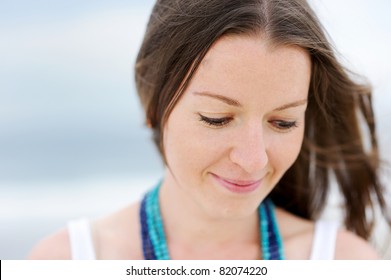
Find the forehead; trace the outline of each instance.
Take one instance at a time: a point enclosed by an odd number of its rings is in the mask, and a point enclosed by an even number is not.
[[[282,93],[302,93],[307,94],[308,90],[311,72],[311,60],[309,54],[304,49],[294,46],[276,46],[271,43],[260,35],[244,36],[240,35],[223,37],[215,42],[205,56],[194,76],[189,86],[190,90],[200,90],[215,91],[235,95],[241,92],[245,93],[266,92],[279,95]]]
[[[227,65],[230,63],[236,63],[241,66],[238,70],[252,65],[252,63],[246,65],[246,62],[255,62],[261,64],[266,64],[270,62],[277,67],[280,72],[286,72],[287,68],[283,65],[295,65],[298,67],[307,67],[310,62],[310,57],[307,51],[297,46],[278,46],[274,44],[268,39],[261,35],[232,35],[230,36],[225,36],[217,40],[208,51],[201,63],[200,67],[212,67],[222,62]]]

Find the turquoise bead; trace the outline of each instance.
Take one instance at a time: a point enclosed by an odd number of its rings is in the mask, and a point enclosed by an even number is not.
[[[147,230],[147,236],[142,232],[143,241],[149,239],[152,245],[157,260],[169,260],[170,258],[165,234],[163,221],[161,215],[159,200],[159,192],[161,184],[159,183],[156,187],[146,194],[145,203],[144,207],[145,207]],[[284,259],[284,253],[282,240],[275,215],[275,208],[273,203],[269,199],[265,199],[258,208],[259,221],[260,239],[262,254],[262,258],[266,260],[272,259]],[[145,218],[141,216],[142,222],[145,222]],[[144,256],[146,256],[146,252],[144,252]]]

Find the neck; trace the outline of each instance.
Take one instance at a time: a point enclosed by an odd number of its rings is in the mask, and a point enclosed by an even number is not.
[[[172,176],[168,175],[163,182],[160,192],[160,208],[167,240],[171,256],[174,252],[173,248],[185,248],[184,251],[200,251],[205,252],[210,250],[215,251],[222,252],[221,248],[227,250],[230,248],[237,253],[239,248],[246,247],[252,256],[256,258],[259,253],[259,221],[257,211],[250,215],[239,219],[222,218],[213,216],[204,209],[184,190],[180,187]]]

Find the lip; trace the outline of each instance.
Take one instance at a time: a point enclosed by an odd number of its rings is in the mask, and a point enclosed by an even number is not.
[[[223,187],[234,193],[249,193],[255,191],[261,185],[262,179],[256,180],[241,180],[229,179],[221,177],[215,174],[211,173],[212,177]]]

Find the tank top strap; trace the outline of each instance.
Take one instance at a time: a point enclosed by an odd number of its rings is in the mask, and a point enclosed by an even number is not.
[[[68,223],[68,230],[70,239],[71,251],[71,255],[73,260],[95,260],[96,258],[92,237],[90,222],[86,219],[79,219],[77,220],[73,220]]]
[[[313,260],[331,260],[335,259],[335,251],[337,235],[339,226],[336,222],[326,221],[317,221],[315,224],[313,241],[310,259]]]

